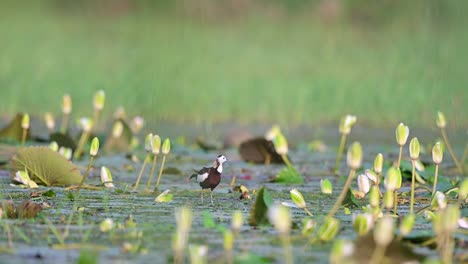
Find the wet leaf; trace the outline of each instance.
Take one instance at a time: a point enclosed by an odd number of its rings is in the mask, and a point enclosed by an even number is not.
[[[267,212],[269,207],[273,204],[273,201],[268,191],[265,187],[263,187],[258,191],[256,200],[250,212],[249,223],[249,225],[255,226],[269,224]]]
[[[355,206],[360,207],[364,206],[365,205],[365,201],[361,202],[355,196],[350,189],[347,193],[345,197],[345,198],[342,203],[342,206],[349,207]],[[364,198],[363,200],[365,200]]]
[[[170,190],[166,190],[160,194],[155,198],[155,202],[161,203],[168,202],[172,201],[173,199],[173,195],[171,192],[170,194]]]
[[[282,169],[274,180],[274,182],[279,183],[299,184],[301,184],[304,182],[303,178],[296,169],[292,166],[286,166],[286,167]]]
[[[10,164],[11,172],[10,174],[12,178],[15,177],[16,172],[22,170],[27,170],[31,179],[37,183],[49,186],[58,186],[78,184],[81,180],[82,177],[77,167],[61,155],[47,147],[28,147],[26,148],[21,148],[11,160]]]
[[[43,194],[42,192],[42,196],[47,197],[56,197],[56,193],[52,190],[50,189],[45,192]]]

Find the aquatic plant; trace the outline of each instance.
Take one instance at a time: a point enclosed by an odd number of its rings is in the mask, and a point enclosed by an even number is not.
[[[47,128],[50,134],[54,132],[55,130],[55,121],[53,116],[52,113],[48,112],[47,111],[44,115],[44,120]]]
[[[401,123],[397,126],[396,131],[396,139],[397,143],[399,146],[399,151],[398,158],[396,166],[398,169],[400,166],[400,165],[402,157],[403,146],[406,144],[409,134],[409,128],[402,123]]]
[[[455,164],[457,169],[460,174],[463,174],[463,169],[454,152],[448,139],[446,132],[446,120],[445,115],[441,112],[440,111],[437,113],[436,124],[440,129],[443,139],[451,157]]]
[[[392,166],[387,171],[386,177],[385,178],[384,183],[386,190],[386,192],[384,196],[384,202],[386,206],[388,212],[391,207],[389,208],[390,205],[393,205],[394,213],[396,216],[397,212],[397,197],[398,193],[397,190],[402,187],[401,186],[402,182],[402,177],[400,169]],[[394,199],[392,200],[394,201],[389,201],[390,198]],[[389,192],[393,192],[393,194],[389,194]]]
[[[387,247],[392,241],[394,236],[393,231],[394,227],[393,218],[390,216],[385,216],[377,222],[373,235],[376,246],[369,263],[382,263],[385,256],[385,252]]]
[[[432,195],[434,195],[436,192],[437,188],[438,174],[439,164],[442,162],[443,158],[443,151],[440,142],[436,142],[436,143],[432,149],[432,157],[433,161],[435,164],[435,171],[433,183]]]
[[[347,136],[351,131],[352,126],[356,123],[357,119],[356,116],[350,115],[346,115],[341,119],[339,127],[339,131],[341,135],[340,144],[338,150],[334,168],[333,172],[334,171],[335,175],[338,175],[339,165],[343,154]]]
[[[224,235],[223,244],[225,252],[226,259],[226,263],[231,264],[233,263],[233,254],[232,252],[234,244],[234,235],[232,230],[228,229],[224,231]]]
[[[184,251],[186,247],[189,233],[191,228],[192,222],[192,210],[187,207],[177,208],[175,213],[177,226],[175,232],[173,236],[172,244],[172,248],[174,252],[174,263],[177,264],[184,263]]]
[[[112,175],[110,171],[106,166],[102,166],[101,169],[100,177],[101,179],[101,183],[107,188],[113,188],[115,187],[113,183]]]
[[[288,208],[280,205],[274,205],[268,209],[268,216],[270,223],[272,223],[275,228],[279,233],[280,238],[283,247],[284,261],[283,263],[290,264],[294,263],[293,257],[291,249],[290,233],[291,225],[291,217]]]
[[[416,166],[415,163],[419,158],[420,149],[420,145],[418,139],[415,137],[410,141],[409,150],[412,163],[412,170],[411,191],[410,212],[410,214],[413,214],[414,210],[414,204],[415,184],[415,170]]]
[[[302,194],[296,189],[292,189],[290,192],[291,199],[292,199],[296,206],[302,209],[310,216],[312,216],[312,214],[307,208],[306,203]]]
[[[93,106],[94,110],[93,123],[95,125],[97,125],[99,120],[100,114],[102,111],[104,107],[105,101],[105,93],[103,90],[99,90],[94,94],[93,101]]]
[[[62,102],[62,118],[60,131],[62,134],[66,134],[68,130],[68,124],[70,116],[70,114],[72,110],[72,103],[71,96],[67,94],[66,93],[63,97]]]
[[[134,183],[133,190],[135,190],[137,189],[142,176],[147,163],[148,163],[150,158],[151,158],[152,147],[153,135],[154,134],[150,133],[146,136],[145,141],[145,149],[147,153],[145,158],[144,160],[138,176],[136,182]]]
[[[79,120],[79,124],[81,128],[82,132],[76,149],[74,153],[74,158],[77,159],[81,158],[82,153],[84,147],[88,141],[93,125],[92,120],[88,118],[84,117]]]
[[[162,173],[165,165],[166,157],[169,154],[171,146],[170,139],[168,138],[166,138],[163,143],[161,149],[162,155],[163,153],[163,157],[158,177],[155,188],[156,190],[159,186],[159,185]],[[212,196],[212,191],[211,194]]]
[[[99,149],[99,141],[97,137],[94,137],[91,143],[90,152],[90,159],[88,164],[87,169],[79,185],[78,186],[76,193],[76,196],[78,196],[83,185],[88,176],[89,176],[90,170],[94,161],[94,160],[98,153]]]
[[[149,190],[151,186],[154,175],[155,170],[158,157],[161,147],[161,137],[160,139],[159,135],[154,135],[152,139],[151,148],[152,146],[152,153],[153,157],[151,170],[150,171],[150,175],[146,185],[146,189]]]
[[[332,194],[332,183],[326,177],[325,179],[321,179],[320,184],[321,192],[324,194]]]
[[[29,114],[25,113],[22,118],[21,125],[22,129],[21,146],[24,146],[26,139],[28,131],[30,127],[30,119]]]

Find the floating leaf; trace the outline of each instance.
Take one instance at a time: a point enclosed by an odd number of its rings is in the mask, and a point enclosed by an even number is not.
[[[155,202],[161,203],[168,202],[172,201],[173,199],[173,195],[171,192],[170,194],[170,190],[166,190],[160,194],[155,198]]]
[[[211,229],[215,228],[216,226],[216,224],[210,212],[208,211],[203,211],[203,218],[204,228]]]
[[[22,140],[23,128],[21,127],[24,113],[17,113],[13,120],[0,131],[0,139],[13,140],[20,141]],[[27,138],[29,138],[31,129],[27,129]]]
[[[274,180],[274,182],[281,183],[300,184],[304,182],[303,178],[296,169],[292,166],[286,166],[286,167],[282,169]]]
[[[268,209],[273,203],[273,201],[268,191],[265,187],[263,187],[258,191],[256,200],[250,212],[249,223],[249,225],[255,226],[267,224],[269,223],[267,213]]]
[[[46,185],[47,186],[58,186],[78,184],[81,181],[82,177],[79,170],[72,163],[56,152],[55,152],[47,147],[28,147],[26,148],[21,148],[11,160],[10,164],[11,172],[11,178],[15,177],[16,172],[22,170],[27,170],[31,179],[37,183]]]

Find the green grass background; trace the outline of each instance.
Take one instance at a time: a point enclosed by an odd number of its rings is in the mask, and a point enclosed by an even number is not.
[[[47,110],[59,114],[62,95],[68,93],[72,95],[74,116],[91,115],[91,98],[96,89],[104,89],[108,95],[105,114],[109,117],[117,106],[123,105],[130,114],[141,114],[151,121],[164,120],[193,123],[228,121],[247,123],[252,122],[313,125],[337,120],[344,114],[353,113],[363,122],[377,126],[394,126],[400,121],[419,126],[433,126],[437,109],[445,112],[451,126],[465,128],[468,124],[468,66],[468,34],[461,3],[451,5],[452,12],[441,21],[426,13],[424,4],[416,11],[398,10],[382,23],[357,23],[345,18],[335,23],[325,23],[312,11],[276,16],[254,13],[232,19],[191,17],[169,12],[154,12],[141,10],[122,15],[101,15],[86,11],[70,13],[58,11],[48,5],[18,6],[9,2],[0,8],[0,115],[5,116],[20,111],[26,111],[39,116]]]

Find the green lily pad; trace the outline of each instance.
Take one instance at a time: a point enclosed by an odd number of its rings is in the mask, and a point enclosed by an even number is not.
[[[250,212],[249,223],[249,225],[254,226],[264,225],[269,223],[267,213],[268,209],[273,203],[273,201],[270,194],[267,189],[264,188],[266,187],[263,187],[258,191],[256,200]]]
[[[274,180],[274,182],[279,183],[299,184],[302,184],[304,181],[303,177],[299,173],[293,166],[286,166],[286,167],[282,169]]]

